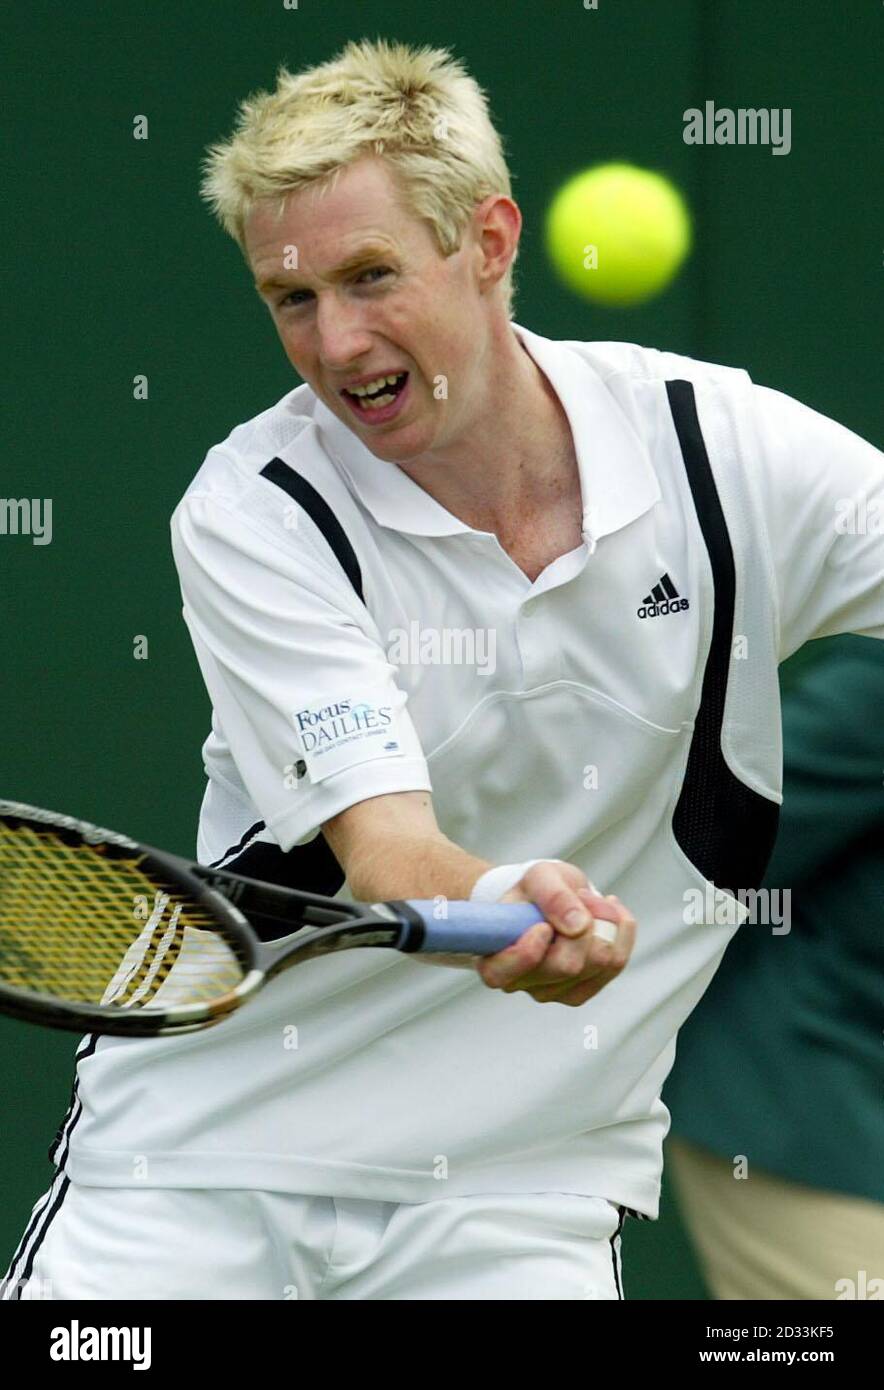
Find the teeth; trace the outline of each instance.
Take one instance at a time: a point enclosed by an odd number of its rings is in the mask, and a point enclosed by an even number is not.
[[[393,375],[382,377],[358,387],[349,388],[349,393],[361,397],[366,395],[372,391],[378,390],[385,385],[394,385],[405,373],[401,373]]]

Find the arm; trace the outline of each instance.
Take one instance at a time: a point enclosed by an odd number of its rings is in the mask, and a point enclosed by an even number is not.
[[[256,809],[284,851],[313,838],[321,826],[347,877],[354,897],[372,902],[402,897],[466,898],[488,864],[452,843],[438,828],[429,793],[429,778],[420,743],[373,620],[340,571],[300,530],[295,536],[272,517],[257,523],[223,498],[191,492],[173,517],[173,549],[181,583],[185,616],[203,676],[245,786]],[[508,897],[536,902],[552,925],[538,924],[507,952],[483,959],[476,967],[488,987],[536,991],[532,997],[579,1004],[603,987],[627,962],[635,925],[624,911],[613,945],[592,935],[592,909],[610,917],[612,904],[588,892],[585,876],[574,865],[536,864]],[[395,738],[347,738],[329,752],[311,753],[298,731],[305,715],[308,729],[340,700],[369,698],[395,729]],[[294,779],[287,775],[303,758],[306,773]],[[564,921],[569,909],[581,913],[579,925]]]
[[[537,1002],[558,1002],[576,1007],[592,997],[623,970],[632,951],[636,922],[616,899],[606,899],[590,888],[584,874],[575,866],[546,860],[533,866],[504,901],[534,901],[547,919],[529,930],[508,951],[469,961],[488,988],[529,993]],[[378,797],[357,803],[323,824],[323,833],[345,872],[353,896],[362,901],[380,901],[398,898],[468,899],[477,880],[492,865],[455,845],[438,827],[429,793],[417,792]],[[616,937],[612,943],[594,934],[594,914],[617,918]]]
[[[322,825],[322,831],[347,876],[350,890],[357,901],[369,902],[403,898],[431,899],[439,894],[454,900],[468,899],[477,880],[492,864],[472,855],[449,840],[438,827],[429,792],[408,792],[395,795],[375,797],[350,807]]]
[[[384,794],[418,792],[431,786],[422,748],[376,626],[334,559],[311,545],[306,525],[294,532],[285,529],[281,503],[278,523],[241,514],[225,498],[190,493],[177,508],[172,527],[173,550],[181,584],[184,616],[212,705],[253,806],[284,852],[315,838],[319,826],[355,802]],[[386,721],[384,737],[366,728],[364,737],[337,738],[339,726],[325,719],[337,702],[371,702]],[[309,732],[319,726],[333,734],[321,741]]]
[[[784,660],[809,640],[847,632],[884,638],[884,454],[845,427],[778,391],[754,385],[746,421],[754,427],[754,442],[746,446],[746,459],[756,478],[770,542],[780,626],[780,661]]]

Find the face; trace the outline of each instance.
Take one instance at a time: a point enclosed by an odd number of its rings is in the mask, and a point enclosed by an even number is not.
[[[308,188],[289,196],[280,219],[271,204],[257,204],[245,226],[246,251],[259,294],[267,305],[290,363],[321,399],[377,456],[394,461],[418,460],[451,445],[468,432],[482,401],[483,359],[491,358],[493,329],[509,321],[495,288],[512,258],[521,224],[517,206],[510,199],[494,194],[478,206],[459,250],[446,259],[438,249],[431,227],[402,209],[393,177],[383,160],[370,156],[343,170],[333,188]],[[362,404],[346,388],[405,373],[404,384],[387,385],[379,392],[380,408]],[[297,269],[284,267],[292,248],[297,248]]]

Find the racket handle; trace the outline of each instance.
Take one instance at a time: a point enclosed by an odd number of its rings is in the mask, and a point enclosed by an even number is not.
[[[439,900],[408,900],[407,906],[419,915],[424,925],[424,937],[417,950],[421,952],[459,952],[478,955],[491,955],[511,945],[529,928],[545,919],[537,907],[529,903],[513,903],[505,904],[462,901],[449,901],[446,905],[447,917],[438,919]]]

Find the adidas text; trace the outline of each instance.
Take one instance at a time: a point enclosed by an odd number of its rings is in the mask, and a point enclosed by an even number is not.
[[[637,616],[641,619],[672,614],[689,609],[689,600],[685,598],[678,598],[671,601],[665,599],[662,603],[642,604],[637,611]]]

